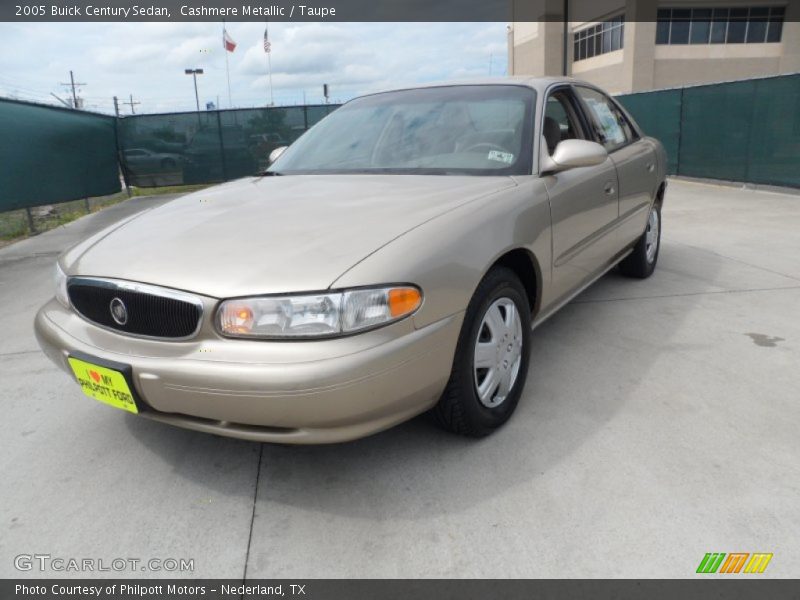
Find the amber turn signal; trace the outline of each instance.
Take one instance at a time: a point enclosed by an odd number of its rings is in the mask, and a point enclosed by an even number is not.
[[[420,306],[422,298],[419,290],[411,287],[406,287],[402,288],[394,288],[388,291],[388,301],[391,317],[399,317],[408,314],[416,310]]]

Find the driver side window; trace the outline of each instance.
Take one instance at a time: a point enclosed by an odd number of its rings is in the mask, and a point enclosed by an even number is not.
[[[548,152],[552,156],[559,142],[570,139],[585,139],[580,123],[568,93],[563,90],[558,90],[548,97],[545,107],[545,113],[542,133],[544,137]]]

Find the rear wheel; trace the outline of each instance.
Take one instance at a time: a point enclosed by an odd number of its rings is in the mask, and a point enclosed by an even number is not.
[[[531,315],[525,289],[513,271],[502,266],[491,270],[478,287],[467,309],[458,342],[451,375],[445,391],[433,411],[438,424],[449,431],[475,437],[488,435],[507,421],[514,411],[519,400],[527,375],[530,345]]]
[[[651,209],[648,218],[646,229],[642,236],[635,245],[633,250],[619,265],[620,271],[626,276],[638,278],[647,278],[654,272],[658,257],[660,246],[661,224],[660,204],[656,203]]]

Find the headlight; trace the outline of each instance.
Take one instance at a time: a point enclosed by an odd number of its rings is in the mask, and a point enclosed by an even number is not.
[[[60,303],[66,307],[70,306],[69,298],[67,290],[67,276],[60,267],[57,261],[55,267],[55,297]]]
[[[415,312],[422,303],[422,292],[415,287],[404,286],[345,290],[331,293],[257,297],[226,300],[218,307],[216,323],[219,331],[225,336],[272,339],[329,337],[361,331],[394,322]]]

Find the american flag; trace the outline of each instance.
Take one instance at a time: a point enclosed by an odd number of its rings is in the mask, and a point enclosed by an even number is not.
[[[270,53],[271,51],[271,44],[268,38],[268,29],[266,26],[265,29],[263,41],[263,46],[265,53]]]

